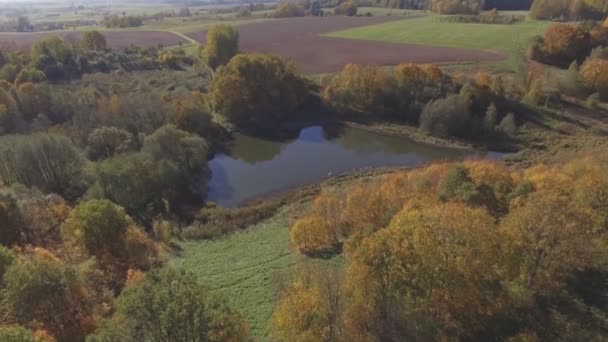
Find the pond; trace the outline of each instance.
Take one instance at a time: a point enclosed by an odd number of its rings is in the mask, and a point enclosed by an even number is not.
[[[285,141],[273,141],[237,134],[229,154],[218,154],[209,163],[212,174],[209,184],[208,200],[215,202],[226,207],[233,207],[260,196],[321,180],[325,178],[353,171],[369,168],[399,166],[411,167],[439,160],[457,160],[472,156],[488,156],[495,158],[500,156],[491,152],[485,153],[432,146],[413,142],[403,137],[382,134],[351,127],[316,126],[302,129],[296,139]]]

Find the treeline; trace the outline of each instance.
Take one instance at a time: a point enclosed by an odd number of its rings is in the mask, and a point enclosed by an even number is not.
[[[316,0],[311,1],[307,0],[305,1],[283,1],[278,4],[273,15],[276,18],[298,17],[309,16],[318,16],[331,15],[332,12],[324,11],[321,8],[330,7],[334,7],[329,3]],[[344,1],[336,4],[334,10],[333,8],[333,15],[355,16],[358,12],[358,4],[354,1]]]
[[[284,287],[275,308],[273,336],[280,341],[307,340],[339,341],[343,340],[398,341],[406,337],[413,340],[441,340],[445,339],[527,341],[570,340],[574,341],[602,339],[605,335],[607,276],[606,221],[608,217],[603,200],[608,184],[602,174],[606,164],[603,159],[582,159],[560,166],[537,165],[521,171],[513,171],[496,162],[470,161],[459,164],[436,164],[416,170],[396,173],[378,181],[357,184],[339,194],[323,193],[316,199],[307,213],[296,220],[289,232],[293,247],[313,257],[342,253],[345,259],[345,268],[310,265],[301,268]]]
[[[138,27],[143,25],[143,18],[136,16],[125,16],[113,15],[108,17],[105,17],[103,21],[103,25],[109,28],[121,28]]]
[[[0,50],[0,80],[18,84],[26,82],[57,81],[68,80],[78,78],[87,73],[108,72],[115,70],[133,71],[138,70],[151,70],[165,68],[179,68],[179,64],[191,65],[193,61],[185,56],[184,52],[180,50],[164,51],[160,48],[145,48],[133,47],[118,51],[107,48],[105,37],[97,31],[89,31],[84,33],[83,39],[78,42],[70,43],[56,36],[52,36],[34,43],[28,54]]]
[[[426,10],[436,8],[444,8],[448,9],[448,12],[453,12],[458,9],[464,10],[467,12],[474,7],[478,10],[490,10],[494,9],[501,10],[517,10],[526,11],[530,9],[533,0],[500,0],[470,1],[434,0],[371,0],[369,5],[376,7],[382,7],[417,10]],[[465,13],[457,11],[458,14],[463,14]],[[363,6],[362,2],[358,3]],[[447,14],[449,13],[443,12],[441,12]]]
[[[534,0],[530,10],[530,17],[537,19],[548,19],[571,20],[604,20],[608,15],[608,1],[604,0]]]

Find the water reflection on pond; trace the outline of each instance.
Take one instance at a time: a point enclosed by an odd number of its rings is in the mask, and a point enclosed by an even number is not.
[[[229,154],[218,154],[210,162],[212,177],[209,184],[208,200],[216,202],[221,205],[230,207],[252,198],[291,187],[316,181],[326,177],[364,168],[391,166],[414,166],[436,160],[456,160],[472,155],[472,152],[426,145],[413,142],[401,137],[376,133],[361,129],[346,127],[327,127],[316,126],[302,129],[296,139],[278,142],[236,134],[234,144]]]

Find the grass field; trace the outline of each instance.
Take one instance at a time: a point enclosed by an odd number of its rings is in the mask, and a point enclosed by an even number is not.
[[[329,33],[325,36],[353,39],[373,40],[400,43],[408,43],[450,47],[479,49],[484,50],[497,51],[511,54],[518,50],[523,48],[531,37],[542,33],[552,23],[540,21],[527,21],[509,25],[472,24],[440,22],[437,16],[426,16],[419,18],[396,21],[370,26]]]
[[[268,340],[272,310],[274,299],[273,278],[294,266],[301,257],[291,250],[288,235],[289,216],[285,208],[269,220],[249,228],[245,231],[229,235],[214,241],[197,241],[182,243],[183,250],[179,256],[171,260],[170,265],[188,270],[194,273],[202,283],[223,294],[228,300],[232,307],[238,310],[251,325],[253,335],[258,340]]]

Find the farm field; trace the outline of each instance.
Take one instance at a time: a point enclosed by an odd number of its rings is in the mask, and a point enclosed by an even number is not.
[[[322,35],[330,32],[352,28],[359,30],[373,30],[375,24],[388,25],[408,25],[401,23],[418,20],[384,16],[386,17],[344,17],[322,18],[306,17],[274,20],[239,26],[240,36],[240,47],[242,51],[269,53],[294,60],[302,72],[309,74],[336,72],[348,63],[369,64],[387,66],[404,62],[429,63],[499,61],[507,57],[500,52],[484,51],[460,48],[429,46],[362,40],[358,41],[333,37],[327,37]],[[187,35],[201,43],[205,42],[206,30]]]
[[[422,44],[436,46],[477,49],[508,53],[523,47],[532,36],[540,34],[549,26],[551,22],[535,21],[527,21],[509,25],[498,25],[440,22],[437,16],[426,16],[408,20],[394,21],[372,26],[352,28],[347,30],[328,33],[327,37],[378,41],[409,44]]]

